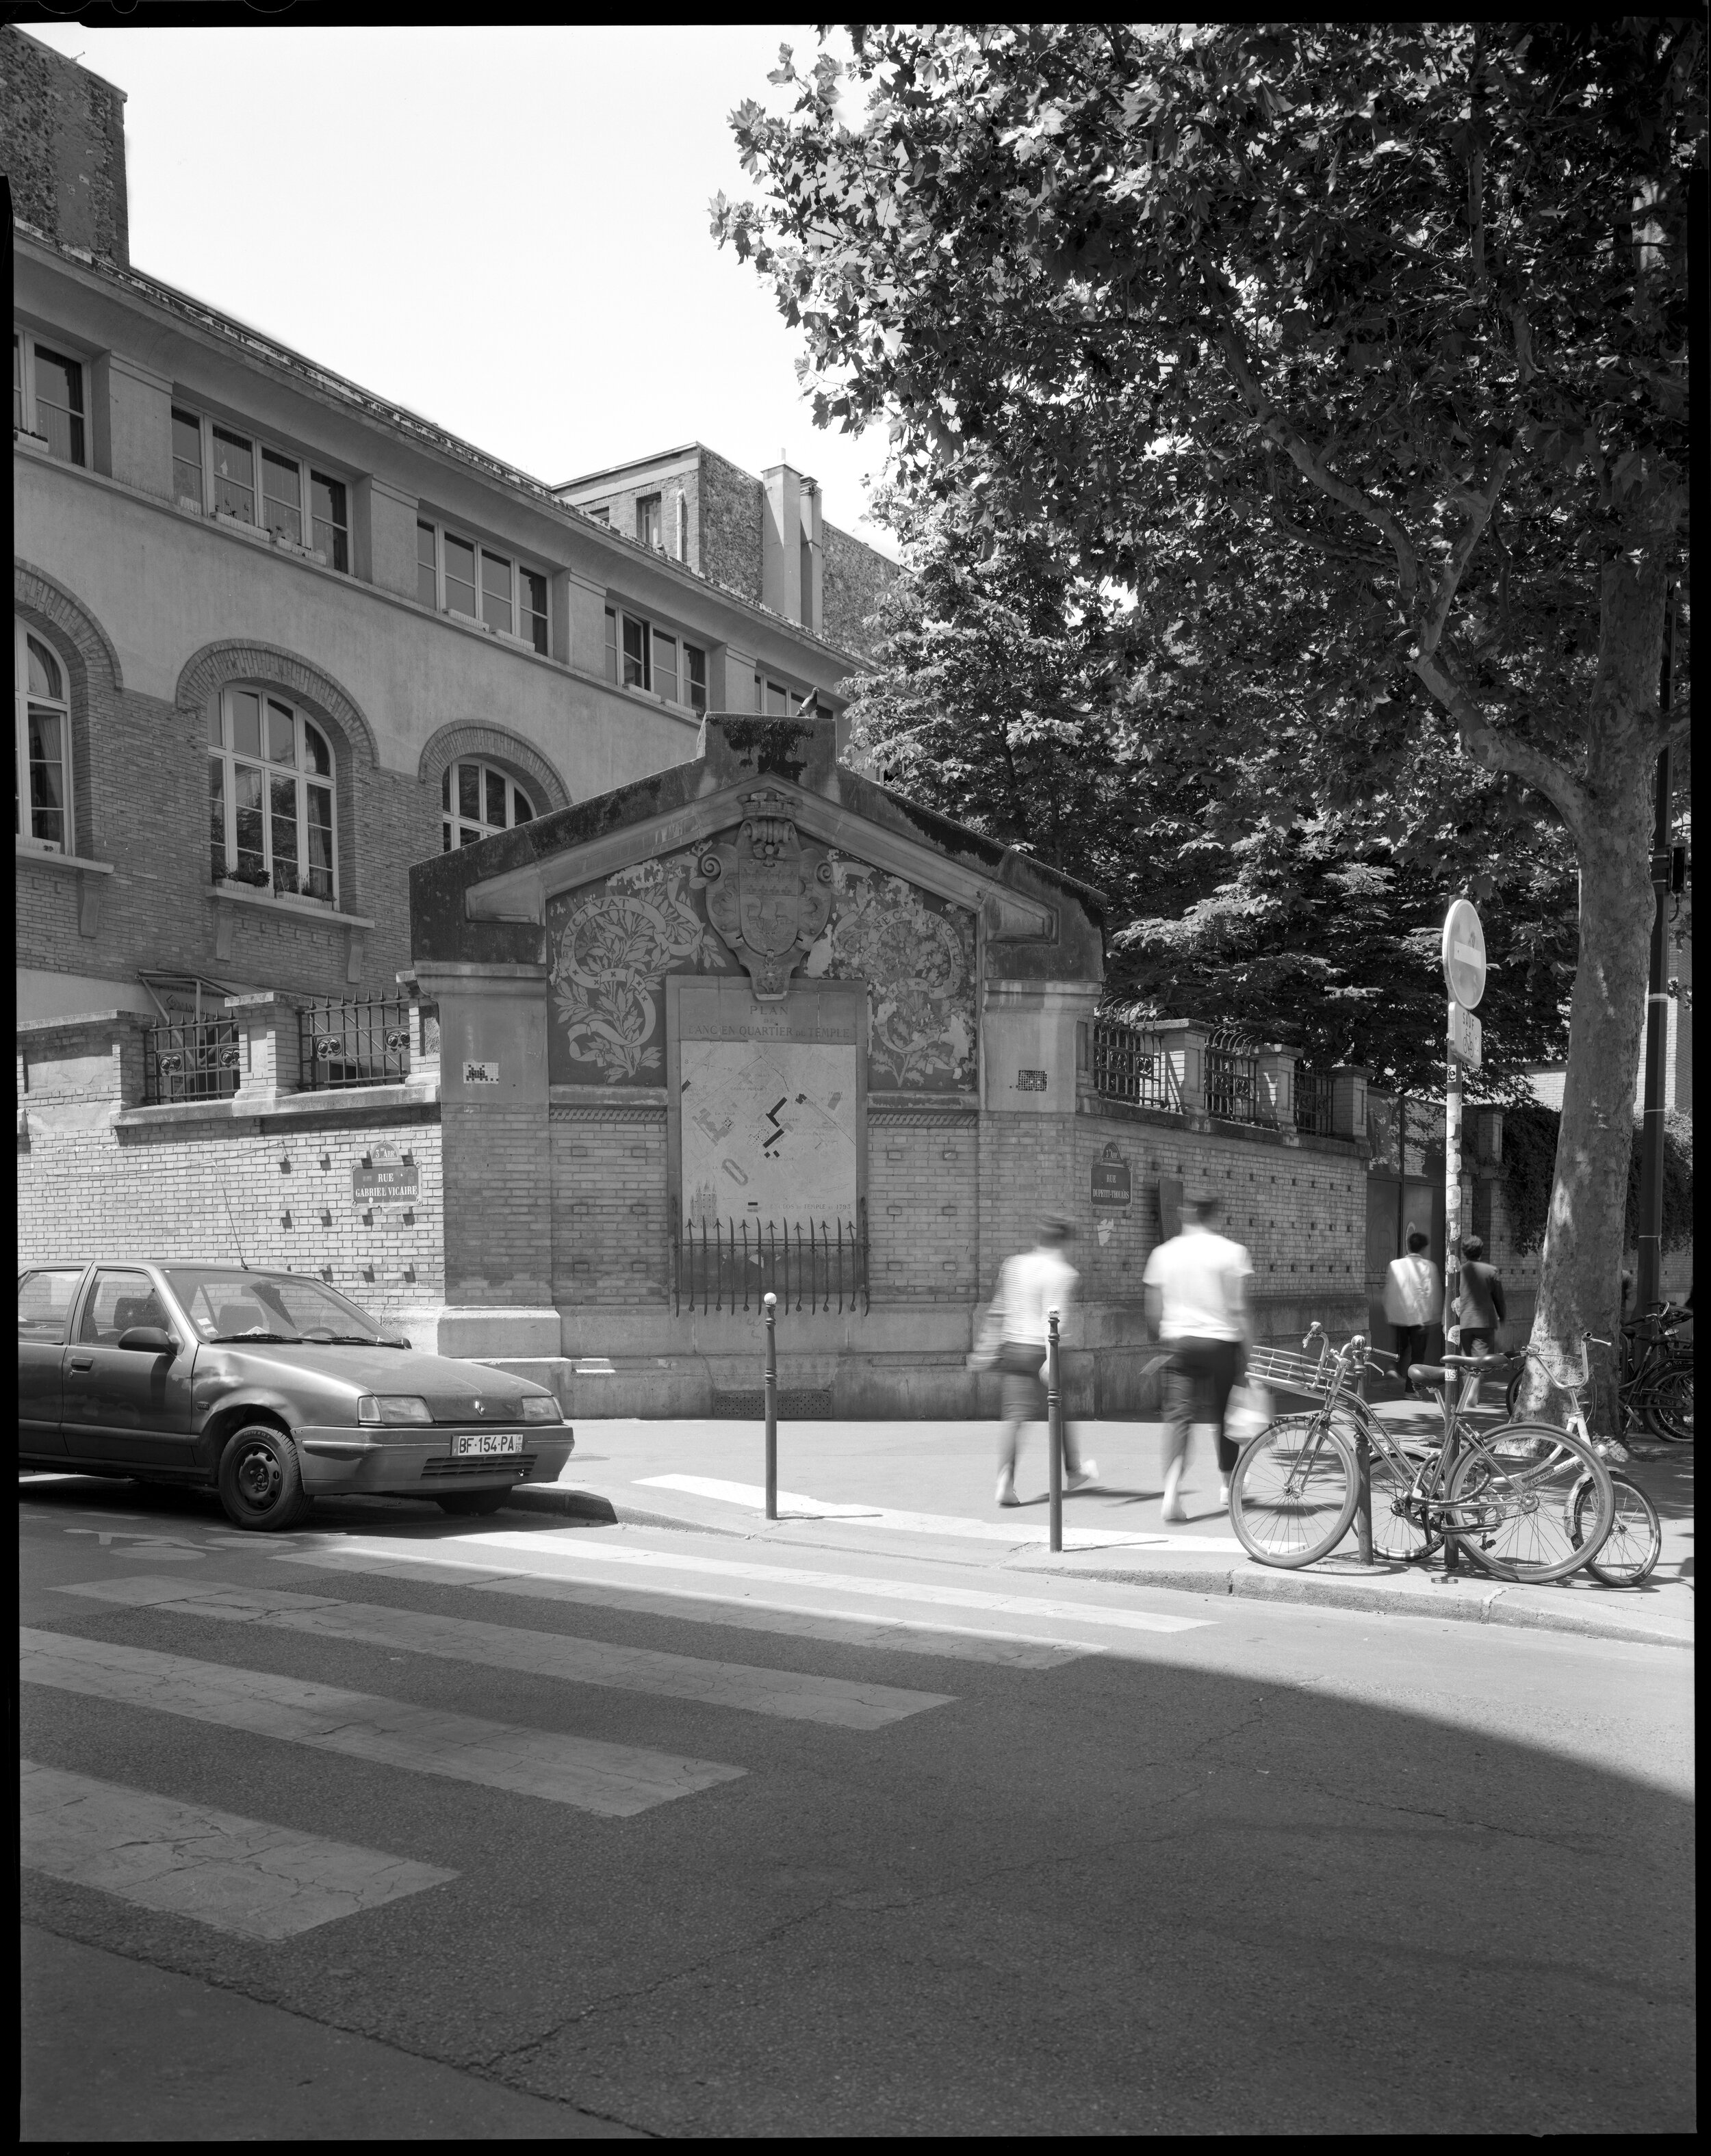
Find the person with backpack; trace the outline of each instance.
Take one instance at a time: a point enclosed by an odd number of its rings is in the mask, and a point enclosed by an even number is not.
[[[1186,1520],[1178,1494],[1192,1424],[1212,1424],[1220,1479],[1220,1503],[1227,1507],[1239,1447],[1226,1434],[1226,1411],[1251,1332],[1247,1286],[1253,1267],[1245,1248],[1215,1232],[1220,1201],[1210,1194],[1191,1204],[1180,1234],[1155,1248],[1147,1261],[1143,1286],[1148,1320],[1171,1354],[1166,1383],[1167,1440],[1163,1517],[1167,1522]]]
[[[1495,1347],[1498,1329],[1507,1316],[1503,1286],[1494,1267],[1483,1262],[1484,1243],[1477,1235],[1463,1239],[1460,1294],[1456,1309],[1461,1328],[1460,1353],[1469,1354],[1492,1352]]]
[[[1407,1233],[1407,1253],[1392,1261],[1387,1270],[1382,1297],[1385,1316],[1395,1330],[1395,1349],[1405,1395],[1415,1398],[1416,1391],[1407,1376],[1410,1366],[1426,1360],[1427,1332],[1441,1315],[1442,1290],[1440,1273],[1426,1255],[1430,1240],[1425,1233],[1411,1227]]]
[[[1015,1470],[1023,1424],[1047,1418],[1046,1389],[1042,1377],[1047,1355],[1047,1313],[1054,1308],[1066,1319],[1078,1276],[1062,1254],[1074,1231],[1066,1222],[1053,1219],[1044,1224],[1033,1250],[1014,1255],[1004,1263],[985,1326],[997,1338],[996,1363],[1003,1375],[1003,1418],[996,1501],[1001,1507],[1016,1507]],[[1062,1423],[1062,1461],[1066,1489],[1086,1488],[1097,1479],[1097,1462],[1079,1462],[1066,1415]]]

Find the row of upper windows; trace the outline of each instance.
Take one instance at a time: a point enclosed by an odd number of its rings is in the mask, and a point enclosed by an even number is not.
[[[182,506],[252,526],[339,572],[350,572],[350,484],[283,448],[177,403],[172,408],[173,491]],[[422,518],[417,524],[417,598],[426,608],[475,620],[548,655],[547,574],[438,523]],[[85,364],[19,328],[13,334],[14,429],[41,439],[53,456],[76,465],[89,465]],[[706,651],[624,609],[607,609],[606,678],[697,711],[706,711]],[[638,507],[638,536],[656,547],[663,545],[661,497],[654,495]],[[767,684],[764,708],[783,711],[786,696],[799,705],[804,692]]]
[[[208,712],[208,822],[211,877],[337,905],[338,893],[335,760],[327,736],[314,719],[293,701],[265,689],[235,685],[224,689]],[[44,851],[73,852],[70,706],[64,666],[49,644],[15,622],[15,832],[18,839]],[[539,811],[531,796],[511,774],[486,762],[465,759],[448,766],[442,777],[441,850],[449,850],[533,819]]]

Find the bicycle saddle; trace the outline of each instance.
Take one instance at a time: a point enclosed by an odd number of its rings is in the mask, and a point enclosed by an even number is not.
[[[1407,1377],[1409,1383],[1417,1389],[1427,1387],[1445,1388],[1452,1383],[1450,1373],[1439,1365],[1412,1364],[1408,1367]]]

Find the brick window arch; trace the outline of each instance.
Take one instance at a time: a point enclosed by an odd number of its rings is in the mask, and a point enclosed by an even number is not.
[[[425,789],[430,789],[439,850],[448,850],[570,805],[571,796],[558,773],[531,743],[491,724],[467,723],[446,726],[432,736],[422,752],[418,771]]]

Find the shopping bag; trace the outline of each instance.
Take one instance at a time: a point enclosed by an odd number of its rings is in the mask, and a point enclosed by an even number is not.
[[[1271,1399],[1264,1387],[1252,1381],[1247,1381],[1232,1389],[1226,1409],[1225,1421],[1225,1436],[1239,1445],[1245,1445],[1258,1437],[1274,1419]]]
[[[997,1365],[1000,1344],[1000,1324],[994,1306],[989,1305],[980,1313],[975,1324],[973,1349],[966,1358],[967,1367],[973,1371],[989,1370]]]

